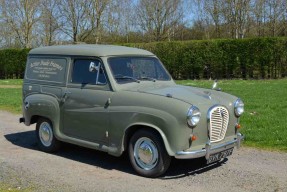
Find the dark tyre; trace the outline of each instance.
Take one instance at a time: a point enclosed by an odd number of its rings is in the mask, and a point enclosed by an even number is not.
[[[153,131],[143,130],[138,130],[131,138],[129,144],[129,149],[128,147],[130,161],[135,171],[139,174],[145,177],[157,177],[165,173],[169,166],[171,161],[171,158],[166,151],[161,138],[157,133]]]
[[[36,133],[38,144],[39,147],[42,151],[51,153],[52,152],[56,152],[60,147],[60,141],[58,141],[55,137],[53,132],[53,128],[52,124],[49,119],[44,118],[40,118],[37,123],[36,128]]]

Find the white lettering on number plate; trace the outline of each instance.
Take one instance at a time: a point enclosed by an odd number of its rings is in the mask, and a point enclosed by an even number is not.
[[[227,150],[217,153],[216,153],[212,155],[211,154],[208,160],[207,159],[207,164],[217,161],[218,161],[226,157],[231,155],[233,151],[233,148]]]

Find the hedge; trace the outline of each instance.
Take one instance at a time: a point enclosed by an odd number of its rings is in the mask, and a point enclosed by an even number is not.
[[[165,65],[168,70],[175,79],[199,79],[203,78],[207,79],[211,78],[216,79],[221,79],[225,78],[230,79],[234,78],[251,79],[278,78],[284,78],[287,74],[287,38],[254,38],[252,39],[236,39],[221,40],[190,41],[180,42],[165,42],[141,44],[124,44],[127,46],[142,48],[150,51],[157,55]]]
[[[24,74],[27,56],[29,49],[3,49],[5,50],[0,50],[0,79],[14,79],[14,78],[18,79],[23,78]]]
[[[287,38],[253,38],[251,39],[242,39],[238,40],[230,39],[207,40],[199,41],[169,42],[162,42],[131,44],[123,44],[126,46],[142,48],[150,51],[158,56],[175,79],[221,79],[225,78],[230,79],[234,78],[249,79],[280,78],[287,77]],[[22,78],[24,73],[26,59],[29,49],[6,49],[0,51],[0,78]]]

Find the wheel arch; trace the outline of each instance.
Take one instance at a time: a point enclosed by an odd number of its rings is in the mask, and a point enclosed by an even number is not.
[[[28,107],[24,108],[23,111],[23,115],[25,119],[25,125],[29,126],[31,124],[37,123],[40,118],[45,118],[49,120],[52,123],[55,135],[55,136],[58,140],[60,133],[60,109],[58,100],[54,97],[50,95],[42,94],[30,94],[32,95],[28,95],[24,100],[24,103],[28,103]]]
[[[159,128],[155,126],[148,124],[135,124],[130,126],[125,130],[124,134],[123,143],[123,151],[126,151],[128,148],[128,144],[133,134],[137,132],[138,130],[143,129],[153,132],[159,135],[164,145],[167,152],[170,156],[174,156],[174,153],[170,146],[170,145],[166,136],[163,131]]]

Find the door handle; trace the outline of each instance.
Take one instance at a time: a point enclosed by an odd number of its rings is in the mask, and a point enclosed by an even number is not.
[[[24,105],[24,108],[27,110],[29,108],[30,104],[27,100]]]
[[[70,94],[73,93],[69,91],[65,91],[64,95]]]
[[[105,104],[105,108],[107,108],[111,103],[111,99],[109,97]]]
[[[65,102],[67,97],[68,97],[69,94],[72,94],[72,92],[66,90],[63,95],[61,99],[61,102],[64,103]]]

